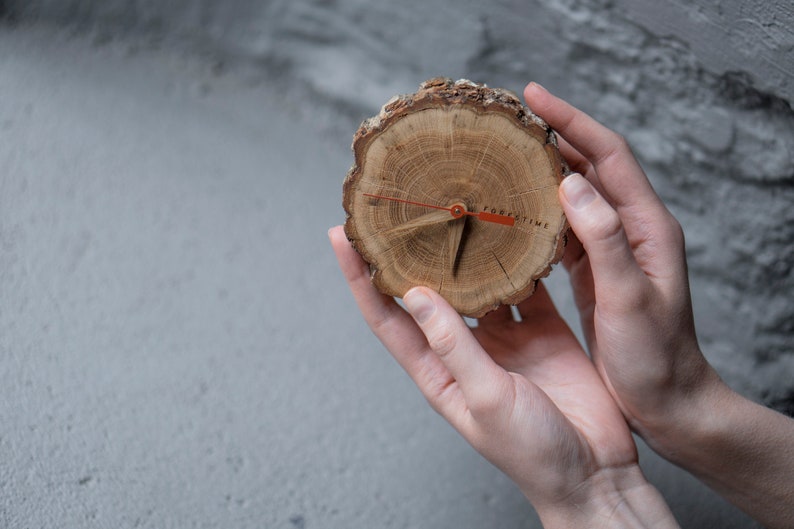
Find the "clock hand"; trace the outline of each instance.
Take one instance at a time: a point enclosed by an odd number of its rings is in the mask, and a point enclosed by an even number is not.
[[[465,219],[456,219],[449,227],[447,248],[448,254],[448,267],[454,272],[457,259],[460,248],[463,232],[465,225]]]
[[[419,202],[393,197],[386,196],[367,193],[363,193],[364,196],[372,198],[387,200],[413,205],[447,211],[448,212],[452,213],[452,208]]]
[[[446,211],[450,213],[455,218],[459,218],[465,215],[475,217],[480,220],[510,226],[512,226],[516,223],[514,217],[482,211],[483,212],[468,212],[462,204],[456,204],[450,207],[439,206],[405,199],[367,193],[363,193],[363,195],[372,198],[388,200],[413,205]]]
[[[460,205],[456,205],[449,208],[432,207],[439,210],[422,215],[404,223],[379,233],[382,236],[388,236],[413,229],[440,223],[448,223],[452,221],[449,227],[447,244],[448,264],[450,269],[454,269],[455,264],[461,243],[463,231],[465,226],[464,206]]]
[[[514,226],[515,222],[515,218],[511,216],[491,213],[489,212],[483,211],[478,213],[472,212],[465,212],[466,215],[473,216],[480,220],[485,221],[491,222],[508,226]]]
[[[387,235],[425,226],[441,223],[444,223],[455,219],[450,216],[449,211],[434,211],[415,218],[407,222],[386,230],[381,233],[383,235]]]

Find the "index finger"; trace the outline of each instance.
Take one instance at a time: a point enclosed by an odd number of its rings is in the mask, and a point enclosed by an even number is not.
[[[409,374],[413,375],[416,359],[426,347],[426,339],[413,320],[393,299],[378,292],[371,284],[369,267],[357,253],[347,239],[340,225],[329,231],[328,235],[340,266],[361,312],[369,327],[400,364]]]
[[[603,188],[607,199],[618,209],[637,204],[652,205],[656,207],[663,206],[624,138],[601,124],[585,113],[553,95],[536,83],[530,83],[525,89],[524,94],[533,111],[544,120],[566,140],[575,149],[590,161],[598,174],[598,181],[592,183]]]

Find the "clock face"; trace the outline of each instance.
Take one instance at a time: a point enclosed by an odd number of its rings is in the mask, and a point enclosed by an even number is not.
[[[362,124],[353,145],[356,161],[344,185],[344,206],[348,216],[345,228],[348,237],[371,267],[375,286],[385,294],[400,297],[413,286],[422,285],[435,289],[462,314],[477,317],[505,303],[516,303],[531,294],[537,279],[547,274],[551,263],[560,259],[567,224],[556,194],[564,169],[551,132],[510,94],[462,81],[432,80],[422,85],[418,93],[387,103],[379,116]]]

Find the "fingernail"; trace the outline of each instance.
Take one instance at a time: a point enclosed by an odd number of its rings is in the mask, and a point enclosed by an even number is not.
[[[563,181],[561,185],[563,192],[568,203],[575,209],[582,209],[592,202],[596,197],[595,189],[592,186],[582,175],[575,173],[566,177]]]
[[[542,85],[534,81],[533,80],[530,84],[544,92],[548,92]]]
[[[409,312],[416,321],[421,324],[427,321],[432,315],[436,308],[434,303],[431,298],[424,293],[421,289],[413,288],[404,296],[403,300]]]

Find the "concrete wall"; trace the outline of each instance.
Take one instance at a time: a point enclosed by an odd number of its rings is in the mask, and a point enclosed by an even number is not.
[[[273,527],[412,525],[458,527],[474,520],[520,527],[530,517],[498,476],[475,464],[449,432],[433,425],[431,415],[415,415],[422,405],[402,379],[392,379],[394,365],[378,364],[382,383],[357,389],[367,372],[341,369],[356,364],[357,351],[339,352],[335,359],[257,361],[257,343],[272,339],[298,357],[365,332],[347,298],[347,321],[330,296],[344,296],[333,267],[323,256],[325,241],[302,232],[300,243],[261,227],[267,239],[320,264],[323,275],[303,267],[283,276],[307,299],[323,288],[318,309],[334,315],[321,319],[314,334],[302,334],[284,314],[249,294],[245,280],[214,284],[215,274],[231,266],[238,274],[255,274],[266,254],[247,255],[248,234],[227,237],[223,222],[259,228],[255,211],[310,195],[322,219],[341,221],[338,191],[350,155],[346,152],[353,129],[394,93],[412,91],[428,76],[466,77],[519,92],[532,79],[570,100],[628,137],[659,191],[686,228],[696,319],[704,352],[735,389],[788,413],[794,412],[794,8],[789,1],[565,0],[555,2],[408,0],[403,2],[250,0],[4,0],[5,29],[51,23],[93,43],[75,64],[54,58],[73,45],[54,38],[51,49],[39,29],[28,45],[4,56],[14,77],[2,84],[4,101],[24,101],[28,75],[41,86],[39,100],[0,109],[22,123],[32,114],[37,133],[51,134],[51,123],[34,110],[42,107],[52,115],[65,111],[62,123],[79,123],[97,110],[63,97],[68,89],[102,98],[105,89],[132,95],[104,106],[109,120],[86,127],[86,156],[102,152],[122,123],[140,122],[140,137],[121,134],[104,164],[117,164],[118,147],[132,160],[146,160],[146,152],[158,152],[142,169],[174,169],[174,174],[192,174],[209,166],[219,179],[223,174],[244,174],[235,183],[232,206],[216,201],[220,188],[212,178],[195,184],[163,173],[164,194],[153,180],[127,188],[129,180],[36,183],[34,175],[24,185],[14,177],[25,159],[40,160],[41,170],[85,170],[46,149],[1,150],[21,139],[20,132],[8,125],[6,147],[0,147],[8,179],[3,193],[3,383],[9,403],[2,417],[16,432],[0,438],[14,456],[1,473],[6,505],[0,505],[0,521],[24,528],[27,514],[44,526],[69,510],[60,504],[86,501],[83,511],[118,522],[108,511],[109,504],[133,527],[136,515],[144,526],[177,525],[192,509],[207,515],[206,525],[226,526],[252,512],[278,513],[269,522]],[[652,472],[681,519],[693,526],[750,527],[683,476],[660,466]],[[448,492],[476,500],[448,506],[431,525],[424,522],[447,494],[425,491],[422,498],[398,488],[432,479],[434,465],[422,459],[408,467],[382,460],[374,462],[383,452],[412,461],[416,454],[435,453],[434,463],[464,463],[465,469],[442,476],[458,484]],[[150,210],[142,233],[121,229],[133,241],[129,247],[112,242],[105,211],[83,214],[71,199],[107,195],[133,225],[137,214],[124,209],[125,197],[165,209]],[[137,62],[112,83],[93,66],[94,59],[127,64],[105,49],[130,48],[164,55],[162,66],[196,82],[186,86],[160,71],[151,88],[135,78],[148,75]],[[143,483],[157,461],[175,465],[172,485],[194,490],[188,497],[205,499],[218,493],[219,507],[192,504],[171,489],[151,492]],[[88,383],[87,371],[66,364],[45,345],[67,344],[78,367],[85,355],[107,365],[98,389],[84,395],[68,377]],[[168,340],[167,370],[187,369],[184,388],[161,372],[154,355],[135,365],[124,353],[133,345],[157,348],[158,340]],[[216,479],[231,486],[262,485],[256,472],[267,468],[278,506],[258,503],[250,489],[222,494],[205,480]],[[53,241],[64,253],[45,251],[31,239],[52,232],[47,220],[79,218],[81,229]],[[180,123],[211,132],[213,122],[198,123],[194,113],[233,115],[234,128],[227,126],[198,143],[180,133]],[[180,244],[194,264],[182,271],[182,254],[167,252],[146,264],[146,274],[131,265],[115,280],[121,257],[134,259]],[[297,175],[289,183],[278,186],[279,200],[259,189],[254,165]],[[186,162],[157,147],[175,142],[192,153],[220,148],[231,166],[197,153],[204,165],[182,166]],[[303,127],[271,131],[245,113],[269,109],[273,117],[288,110]],[[321,147],[301,167],[288,167],[279,156],[307,138]],[[234,392],[258,384],[251,376],[284,365],[298,373],[277,379],[266,392]],[[131,103],[146,90],[174,91],[185,98],[160,97],[156,114],[165,121],[144,118],[149,104]],[[156,447],[154,455],[138,454],[144,469],[122,463],[110,469],[94,461],[122,460],[125,451]],[[129,300],[129,308],[104,290],[102,284],[128,293],[153,276],[155,285]],[[82,152],[73,126],[52,133],[64,152]],[[123,398],[140,406],[165,405],[144,393],[153,388],[164,391],[167,406],[162,413],[124,408]],[[240,415],[263,413],[272,420],[264,433],[251,431]],[[481,489],[465,480],[473,470],[502,496],[479,498]],[[72,434],[98,428],[121,437],[119,445]],[[71,305],[58,305],[60,283],[30,282],[62,273]],[[276,148],[270,155],[246,150],[249,134]],[[49,501],[45,518],[34,518],[35,506],[22,507],[25,497]],[[303,379],[316,386],[314,398],[289,398]],[[271,416],[251,403],[266,396],[282,411]],[[188,344],[208,348],[201,365],[193,365]],[[355,482],[393,473],[396,486]],[[40,309],[60,325],[19,317]],[[27,188],[44,195],[49,214],[39,211]],[[153,431],[169,431],[175,446],[163,448]],[[227,365],[228,353],[213,331],[228,337],[236,351]],[[35,77],[24,61],[38,64],[53,77]],[[47,460],[55,472],[44,480],[35,471]],[[374,422],[378,408],[389,409],[389,425]],[[111,257],[90,251],[106,237]],[[47,430],[46,443],[35,432],[54,419],[59,428]],[[266,106],[245,90],[268,90]],[[173,54],[193,57],[199,66],[185,67]],[[158,297],[159,290],[178,295],[176,306]],[[282,274],[288,262],[271,262],[270,274]],[[220,224],[203,220],[203,211],[213,209]],[[270,439],[268,448],[255,446],[255,433]],[[131,490],[134,510],[124,510],[125,492]],[[326,170],[319,188],[308,174]],[[37,276],[30,250],[45,264]],[[720,512],[697,513],[698,502]],[[215,247],[223,248],[225,260],[214,261]],[[172,507],[150,495],[181,501]],[[54,387],[49,397],[30,388]],[[204,330],[196,321],[222,321]],[[316,372],[318,367],[335,378],[335,384]],[[91,486],[98,489],[87,500],[81,495]],[[234,308],[239,320],[223,319]],[[182,289],[207,288],[192,296]],[[306,313],[313,309],[304,301],[297,303]],[[403,501],[403,510],[383,497]],[[112,319],[131,315],[131,324]],[[395,392],[374,396],[384,386]]]
[[[347,132],[361,118],[373,113],[393,93],[412,91],[421,80],[438,75],[469,78],[519,91],[529,79],[541,82],[628,137],[665,200],[685,224],[703,347],[728,379],[740,389],[783,410],[794,407],[794,302],[794,244],[794,111],[794,8],[789,1],[742,1],[566,0],[554,2],[409,0],[402,2],[247,0],[157,2],[153,1],[7,0],[5,9],[11,17],[52,19],[78,29],[91,30],[99,40],[125,31],[170,39],[212,55],[219,62],[242,58],[263,77],[298,82],[300,92],[341,111],[339,131]]]

